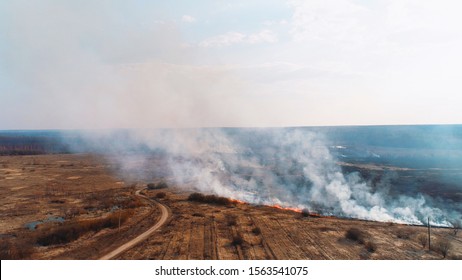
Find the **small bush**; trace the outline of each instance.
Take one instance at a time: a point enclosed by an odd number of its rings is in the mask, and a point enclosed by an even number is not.
[[[156,184],[152,183],[148,183],[146,186],[149,190],[153,190],[160,189],[168,188],[168,184],[166,182],[162,181]]]
[[[456,220],[452,222],[453,226],[453,232],[454,236],[456,236],[460,228],[461,230],[462,226],[462,221],[460,220]]]
[[[205,196],[203,194],[199,193],[193,193],[189,195],[188,198],[189,201],[204,202]]]
[[[426,234],[419,234],[417,237],[417,239],[420,245],[421,243],[423,249],[424,248],[425,248],[427,244],[428,238]]]
[[[25,240],[14,240],[16,241],[8,240],[1,240],[0,243],[0,259],[3,260],[12,260],[29,259],[33,252],[33,244],[30,243]]]
[[[205,195],[204,198],[204,202],[207,203],[214,203],[218,198],[218,196],[214,195]]]
[[[365,236],[364,232],[357,228],[352,228],[348,229],[345,235],[346,238],[350,240],[355,241],[360,244],[364,244],[365,242]]]
[[[223,197],[216,197],[214,201],[212,202],[219,205],[230,205],[234,203],[229,199],[224,197]]]
[[[240,233],[238,234],[234,236],[233,235],[233,239],[231,243],[234,246],[242,245],[244,242],[244,240],[241,234]]]
[[[372,253],[376,251],[377,249],[377,245],[372,241],[368,241],[365,243],[365,247],[368,252]]]
[[[450,240],[442,238],[441,238],[437,240],[437,241],[433,243],[435,245],[432,245],[432,250],[441,254],[445,259],[449,251],[452,247]]]
[[[236,226],[237,224],[237,217],[232,215],[230,216],[228,216],[227,219],[227,225],[230,226]]]
[[[188,200],[190,201],[194,201],[204,203],[222,205],[230,205],[234,203],[233,201],[227,198],[218,196],[216,195],[204,195],[200,193],[193,193],[189,195]]]
[[[301,214],[303,217],[307,217],[310,216],[310,211],[308,209],[304,208],[303,210],[302,208]]]
[[[414,232],[410,229],[399,229],[398,231],[397,229],[396,235],[399,239],[403,239],[406,240],[410,239],[410,238],[413,234]]]
[[[163,181],[159,183],[158,182],[157,187],[159,189],[168,188],[168,184],[165,182]]]
[[[255,235],[260,235],[261,233],[261,229],[258,227],[256,227],[252,229],[252,233]]]
[[[166,197],[166,193],[164,192],[159,192],[154,196],[157,198],[162,199],[160,198],[165,198]]]

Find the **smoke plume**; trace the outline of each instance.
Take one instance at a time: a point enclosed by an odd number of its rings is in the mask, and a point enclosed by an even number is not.
[[[220,195],[254,204],[275,205],[289,208],[306,209],[319,214],[379,221],[387,221],[411,224],[424,224],[427,217],[431,217],[433,225],[450,226],[452,221],[460,215],[456,210],[437,202],[431,197],[418,193],[413,196],[389,193],[392,187],[385,178],[375,188],[356,172],[344,174],[327,145],[329,141],[320,133],[301,128],[288,128],[284,129],[196,129],[141,131],[132,131],[122,136],[108,135],[93,142],[101,144],[95,150],[110,149],[109,155],[119,154],[109,158],[116,161],[118,174],[133,179],[150,179],[161,177],[185,189]]]

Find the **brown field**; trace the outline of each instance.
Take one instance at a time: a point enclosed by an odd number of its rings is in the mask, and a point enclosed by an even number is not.
[[[160,219],[160,210],[150,200],[135,195],[135,191],[141,189],[151,182],[127,182],[110,174],[111,167],[99,157],[88,155],[36,155],[32,156],[0,156],[0,249],[1,259],[97,259],[144,232]],[[118,259],[418,259],[443,259],[443,254],[437,250],[428,251],[419,243],[428,230],[423,227],[328,217],[313,217],[290,211],[270,207],[236,203],[226,205],[189,201],[190,192],[182,190],[181,186],[169,186],[168,188],[143,190],[143,194],[169,207],[171,214],[166,224],[142,242],[117,256]],[[449,240],[450,247],[446,258],[462,259],[462,232],[455,234],[452,229],[433,228],[432,233],[432,244],[442,246],[440,240]],[[43,221],[32,230],[25,225],[35,221]]]

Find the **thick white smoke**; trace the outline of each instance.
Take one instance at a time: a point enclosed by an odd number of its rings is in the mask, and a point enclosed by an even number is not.
[[[452,210],[441,210],[435,206],[431,198],[418,194],[413,197],[402,195],[390,195],[385,181],[379,188],[373,188],[356,173],[344,174],[326,145],[326,140],[321,134],[302,129],[190,129],[188,130],[168,130],[135,133],[127,140],[132,143],[126,146],[145,145],[149,151],[161,151],[165,157],[163,162],[168,164],[168,177],[180,186],[256,204],[272,205],[276,204],[285,207],[304,209],[323,214],[370,220],[415,224],[423,224],[429,216],[435,225],[450,226],[450,221],[458,214]],[[133,165],[133,155],[118,157],[119,163],[124,174],[129,174],[135,170],[160,168],[150,164],[146,155],[137,153],[136,160],[142,164]]]

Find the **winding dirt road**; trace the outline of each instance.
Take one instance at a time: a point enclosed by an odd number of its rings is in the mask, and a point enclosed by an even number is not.
[[[134,193],[138,196],[149,200],[153,204],[161,209],[161,217],[158,222],[146,231],[129,241],[123,244],[117,248],[101,257],[100,260],[109,260],[115,257],[125,251],[129,249],[148,238],[152,234],[163,225],[165,224],[169,217],[171,212],[168,207],[154,200],[150,199],[144,195],[140,194],[141,189]]]

